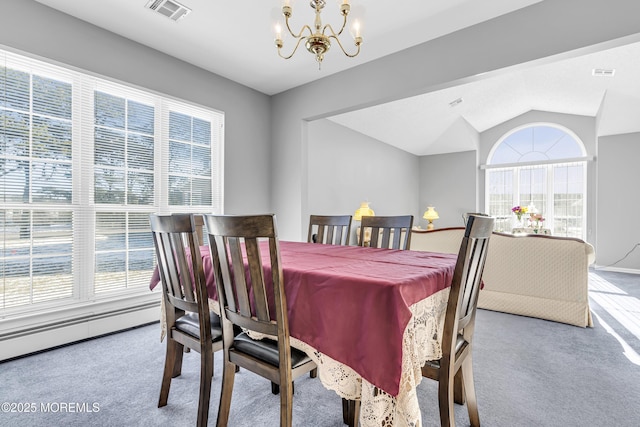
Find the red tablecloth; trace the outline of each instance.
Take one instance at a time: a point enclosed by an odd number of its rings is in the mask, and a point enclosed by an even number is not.
[[[410,306],[449,286],[451,281],[457,256],[450,254],[314,244],[282,241],[280,245],[291,335],[330,357],[352,368],[365,379],[393,396],[398,396],[401,375],[403,334],[411,316]],[[208,248],[204,246],[201,250],[210,296],[215,298],[215,287]],[[160,279],[155,273],[149,288],[153,289]]]

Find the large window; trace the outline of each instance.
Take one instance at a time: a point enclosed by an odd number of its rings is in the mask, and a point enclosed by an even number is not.
[[[586,217],[586,171],[587,167],[584,147],[580,140],[568,130],[554,125],[536,124],[516,129],[504,136],[494,147],[486,167],[486,205],[490,214],[496,217],[496,231],[511,231],[513,216],[510,208],[520,205],[528,208],[529,213],[539,213],[545,218],[544,227],[551,229],[553,235],[585,239]]]
[[[10,53],[0,51],[0,224],[0,318],[123,298],[149,294],[148,285],[155,262],[148,217],[151,212],[222,212],[221,159],[224,116],[219,113]]]

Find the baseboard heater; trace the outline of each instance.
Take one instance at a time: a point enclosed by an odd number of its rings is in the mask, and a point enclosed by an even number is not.
[[[87,314],[67,319],[60,320],[41,325],[33,326],[20,330],[0,334],[0,361],[13,358],[104,335],[142,325],[158,321],[160,316],[160,304],[158,300],[103,312]]]

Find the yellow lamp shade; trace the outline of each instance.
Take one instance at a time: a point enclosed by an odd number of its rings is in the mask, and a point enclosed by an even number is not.
[[[428,224],[427,229],[430,230],[434,228],[433,221],[440,218],[437,212],[434,207],[430,206],[429,206],[425,212],[423,216],[423,218],[427,220]]]
[[[359,221],[361,221],[363,215],[364,216],[375,216],[375,212],[369,207],[369,202],[362,202],[359,208],[355,211],[354,216],[354,220]]]

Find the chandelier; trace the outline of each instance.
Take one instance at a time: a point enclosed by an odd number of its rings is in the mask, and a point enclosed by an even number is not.
[[[340,6],[340,12],[343,18],[342,28],[336,33],[333,29],[330,24],[322,25],[321,18],[321,12],[327,2],[324,0],[310,0],[310,5],[315,11],[315,21],[313,27],[315,31],[308,25],[303,26],[297,36],[291,29],[289,21],[292,14],[292,8],[289,4],[289,0],[285,0],[285,3],[282,8],[282,12],[285,18],[285,24],[290,35],[297,40],[295,47],[289,56],[283,55],[281,51],[283,44],[280,25],[276,25],[276,38],[275,43],[277,47],[279,56],[285,59],[290,59],[304,40],[306,49],[314,55],[320,69],[325,53],[331,48],[331,39],[334,39],[344,54],[349,57],[354,57],[359,54],[362,41],[359,25],[357,21],[354,24],[354,40],[357,50],[351,54],[346,51],[339,38],[346,26],[347,22],[347,17],[350,11],[350,5],[348,0],[344,0]],[[308,35],[305,35],[305,31],[308,31]]]

